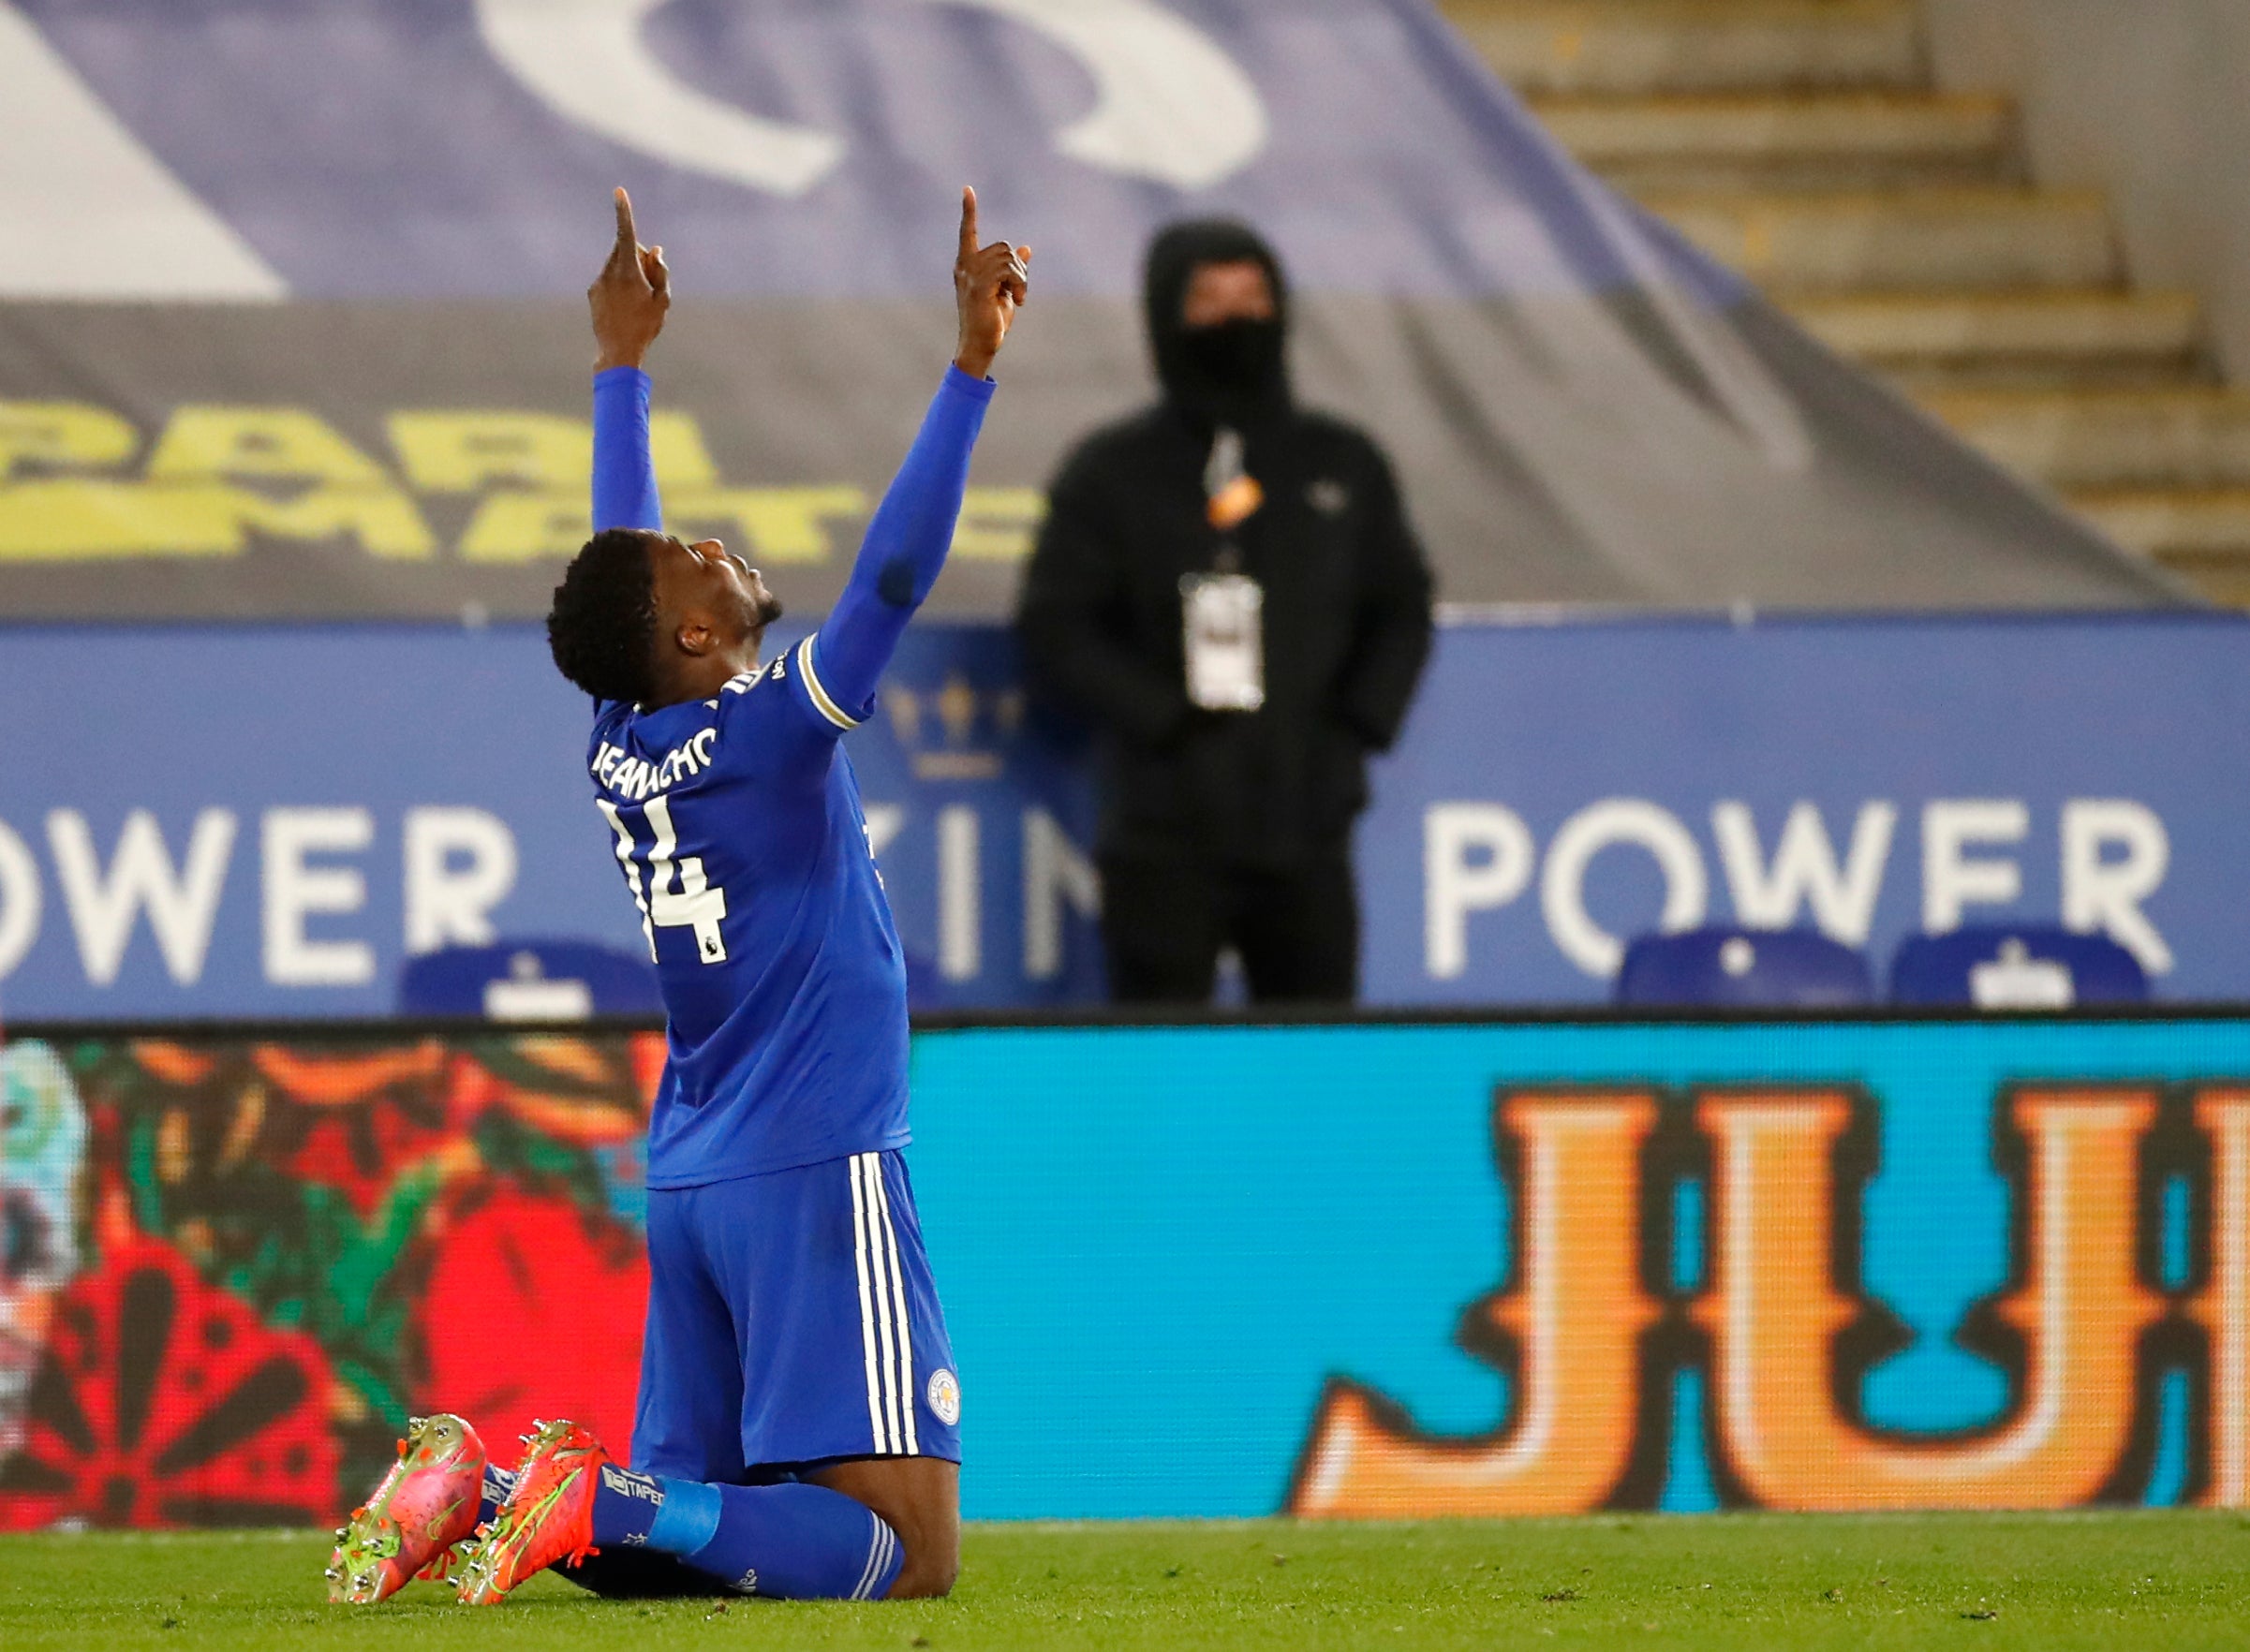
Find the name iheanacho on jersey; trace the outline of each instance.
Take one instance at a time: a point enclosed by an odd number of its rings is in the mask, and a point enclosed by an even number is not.
[[[634,757],[614,743],[601,742],[589,763],[589,773],[600,786],[629,801],[639,801],[666,790],[680,780],[708,769],[719,731],[716,725],[702,730],[655,762]],[[860,722],[839,709],[819,683],[811,665],[812,639],[801,642],[796,651],[804,668],[801,674],[815,710],[841,730],[857,728]],[[723,685],[722,693],[745,694],[770,677],[779,680],[787,675],[787,656],[779,656],[753,671],[742,673]],[[716,711],[719,702],[715,699],[703,703]]]
[[[636,802],[665,790],[683,778],[696,774],[709,767],[719,730],[716,725],[705,729],[656,762],[631,756],[623,748],[606,741],[600,744],[589,764],[589,772],[599,785],[621,797]]]

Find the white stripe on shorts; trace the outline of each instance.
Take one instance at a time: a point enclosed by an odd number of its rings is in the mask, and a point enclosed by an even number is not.
[[[868,1214],[868,1244],[880,1355],[880,1382],[887,1438],[886,1452],[901,1455],[906,1450],[900,1388],[896,1376],[898,1346],[906,1331],[903,1313],[896,1311],[896,1247],[887,1231],[887,1217],[882,1196],[882,1170],[880,1153],[859,1156]]]
[[[888,1444],[881,1392],[881,1370],[878,1358],[874,1289],[870,1278],[870,1257],[873,1211],[869,1210],[861,1177],[861,1158],[856,1156],[849,1161],[852,1196],[856,1272],[861,1312],[866,1379],[874,1448],[879,1454],[895,1449]]]
[[[904,1423],[904,1453],[919,1454],[914,1373],[910,1318],[896,1237],[881,1161],[877,1158],[873,1167],[874,1187],[887,1249],[890,1277],[898,1333],[897,1389]]]

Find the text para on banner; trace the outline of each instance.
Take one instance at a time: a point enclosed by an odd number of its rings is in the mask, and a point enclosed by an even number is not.
[[[2014,1192],[2010,1281],[1969,1314],[1961,1340],[2005,1370],[2011,1398],[1999,1421],[1947,1438],[1871,1428],[1852,1405],[1868,1367],[1897,1346],[1895,1330],[1861,1284],[1859,1202],[1873,1166],[1873,1106],[1843,1088],[1708,1088],[1682,1095],[1660,1129],[1660,1098],[1647,1090],[1503,1093],[1494,1114],[1497,1150],[1520,1187],[1514,1281],[1465,1315],[1462,1345],[1515,1372],[1517,1398],[1505,1427],[1481,1439],[1428,1435],[1378,1393],[1346,1379],[1331,1384],[1308,1438],[1289,1506],[1297,1514],[1390,1518],[1575,1512],[1652,1502],[1656,1480],[1680,1448],[1665,1397],[1677,1366],[1708,1364],[1712,1406],[1708,1444],[1735,1502],[1789,1510],[2063,1508],[2137,1496],[2152,1474],[2160,1358],[2202,1359],[2213,1430],[2201,1472],[2203,1503],[2236,1508],[2250,1497],[2243,1454],[2250,1284],[2241,1255],[2250,1215],[2250,1095],[2234,1084],[2183,1086],[2022,1084],[2000,1099],[1994,1148]],[[2199,1192],[2202,1286],[2154,1277],[2166,1175],[2187,1174]],[[1709,1277],[1683,1283],[1666,1217],[1681,1184],[1709,1185]]]
[[[185,851],[176,861],[153,811],[130,810],[106,858],[83,812],[53,809],[43,823],[55,880],[87,984],[106,988],[115,981],[143,918],[172,982],[192,987],[203,974],[242,823],[232,810],[207,807],[194,817]],[[360,859],[376,846],[375,815],[366,807],[327,805],[268,809],[257,819],[258,893],[263,978],[277,987],[362,986],[377,979],[377,951],[366,938],[315,933],[312,924],[350,919],[369,906],[368,878]],[[416,955],[450,945],[487,945],[498,938],[490,913],[512,892],[518,873],[517,841],[507,823],[484,809],[431,804],[404,811],[398,845],[406,952]],[[0,819],[0,981],[14,971],[39,937],[47,897],[39,865],[23,834]]]
[[[482,946],[503,938],[496,917],[516,890],[521,861],[516,830],[491,810],[461,805],[415,805],[400,814],[395,843],[378,843],[377,810],[353,804],[268,808],[247,833],[235,810],[207,806],[171,833],[154,810],[136,806],[106,842],[81,809],[51,810],[41,832],[0,819],[0,983],[19,970],[55,917],[67,923],[81,977],[90,989],[113,988],[142,930],[174,986],[193,987],[204,980],[228,892],[257,906],[258,973],[268,986],[293,989],[360,988],[378,981],[393,951],[411,957],[453,945]],[[1006,943],[1007,966],[1030,982],[1052,981],[1063,975],[1069,929],[1099,917],[1101,884],[1090,855],[1044,807],[1029,806],[992,829],[1010,835],[1020,923]],[[946,982],[974,981],[985,974],[990,881],[1007,875],[977,808],[956,803],[938,809],[923,826],[936,837],[937,974]],[[910,811],[896,803],[866,804],[869,848],[879,859],[907,829]],[[400,911],[399,947],[388,947],[367,924],[371,908]],[[256,857],[255,880],[232,878],[238,861]],[[372,880],[396,878],[395,886],[377,890]]]
[[[1749,927],[1785,928],[1807,920],[1846,944],[1864,944],[1887,872],[1901,805],[1882,799],[1864,804],[1841,856],[1815,804],[1798,802],[1769,855],[1748,805],[1722,800],[1709,813],[1722,886],[1714,892],[1703,847],[1680,816],[1648,800],[1614,798],[1570,815],[1541,856],[1521,816],[1502,804],[1440,803],[1424,812],[1424,971],[1432,981],[1458,979],[1469,968],[1473,920],[1526,895],[1537,871],[1540,910],[1554,948],[1589,976],[1614,975],[1625,942],[1589,915],[1586,890],[1597,855],[1639,850],[1661,871],[1665,894],[1650,928],[1686,930],[1726,909]],[[212,807],[194,816],[176,859],[153,811],[132,809],[106,864],[82,813],[51,811],[43,835],[89,984],[113,982],[139,916],[144,913],[174,982],[200,980],[236,833],[235,814]],[[303,940],[304,913],[348,916],[369,904],[361,870],[309,871],[308,855],[357,855],[374,842],[368,809],[348,805],[349,822],[307,826],[290,810],[270,811],[262,833],[265,979],[274,985],[350,985],[377,979],[376,954],[363,944]],[[2070,799],[2061,805],[2054,854],[2065,924],[2116,937],[2155,976],[2172,968],[2171,948],[2142,909],[2169,869],[2169,837],[2156,811],[2130,799]],[[406,951],[491,940],[490,912],[515,881],[515,833],[488,811],[411,809],[402,828]],[[2021,799],[1933,799],[1921,804],[1921,913],[1931,934],[1957,928],[1979,907],[2005,908],[2020,897],[2032,814]],[[1088,859],[1044,809],[1031,808],[1018,821],[1026,907],[1019,964],[1035,980],[1057,972],[1063,904],[1086,918],[1099,914],[1099,889]],[[954,981],[980,976],[985,878],[979,811],[957,803],[937,812],[942,970]],[[46,895],[29,834],[0,817],[0,981],[21,965],[38,935]],[[871,803],[869,827],[879,855],[906,819],[899,804]]]
[[[570,557],[588,537],[592,426],[585,420],[525,410],[399,410],[385,419],[392,465],[310,409],[283,406],[185,405],[174,408],[151,440],[137,474],[142,432],[121,412],[92,403],[0,401],[0,565],[240,556],[265,543],[342,543],[380,560],[504,566]],[[676,409],[651,414],[651,449],[674,531],[726,536],[757,560],[776,564],[825,564],[851,543],[849,532],[873,507],[867,488],[848,482],[748,486],[722,480],[695,416]],[[967,494],[953,553],[974,560],[1008,562],[1023,558],[1046,506],[1037,488],[978,487]]]

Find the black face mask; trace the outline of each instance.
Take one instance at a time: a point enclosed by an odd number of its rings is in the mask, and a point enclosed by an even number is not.
[[[1214,325],[1184,329],[1179,336],[1183,361],[1206,389],[1224,394],[1251,397],[1266,390],[1279,377],[1284,332],[1277,320],[1236,317]]]
[[[1143,304],[1155,366],[1168,401],[1194,423],[1249,428],[1286,412],[1290,403],[1285,344],[1288,320],[1288,283],[1268,247],[1246,226],[1227,220],[1201,220],[1172,225],[1151,243],[1144,274]],[[1276,313],[1268,321],[1238,318],[1206,328],[1189,328],[1184,321],[1184,302],[1198,266],[1255,261],[1266,269]]]

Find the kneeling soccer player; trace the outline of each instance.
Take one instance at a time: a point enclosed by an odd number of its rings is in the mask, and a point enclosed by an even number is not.
[[[597,333],[595,534],[568,568],[548,623],[557,667],[597,701],[589,762],[600,809],[656,961],[669,1020],[669,1059],[650,1122],[648,1232],[651,1283],[630,1470],[574,1423],[541,1423],[512,1475],[488,1464],[473,1426],[453,1415],[417,1420],[384,1482],[338,1534],[331,1598],[368,1602],[454,1568],[461,1600],[489,1603],[558,1561],[592,1588],[622,1594],[731,1590],[788,1598],[900,1599],[945,1594],[958,1568],[958,1383],[906,1174],[908,1022],[903,954],[871,855],[856,784],[838,738],[873,713],[878,677],[943,565],[992,383],[985,375],[1027,295],[1028,248],[978,244],[975,194],[965,190],[956,266],[959,350],[867,534],[845,590],[818,634],[762,667],[761,642],[780,608],[756,572],[715,540],[688,544],[663,533],[648,446],[648,383],[640,367],[670,304],[661,250],[642,248],[622,190],[615,248],[589,293]]]

